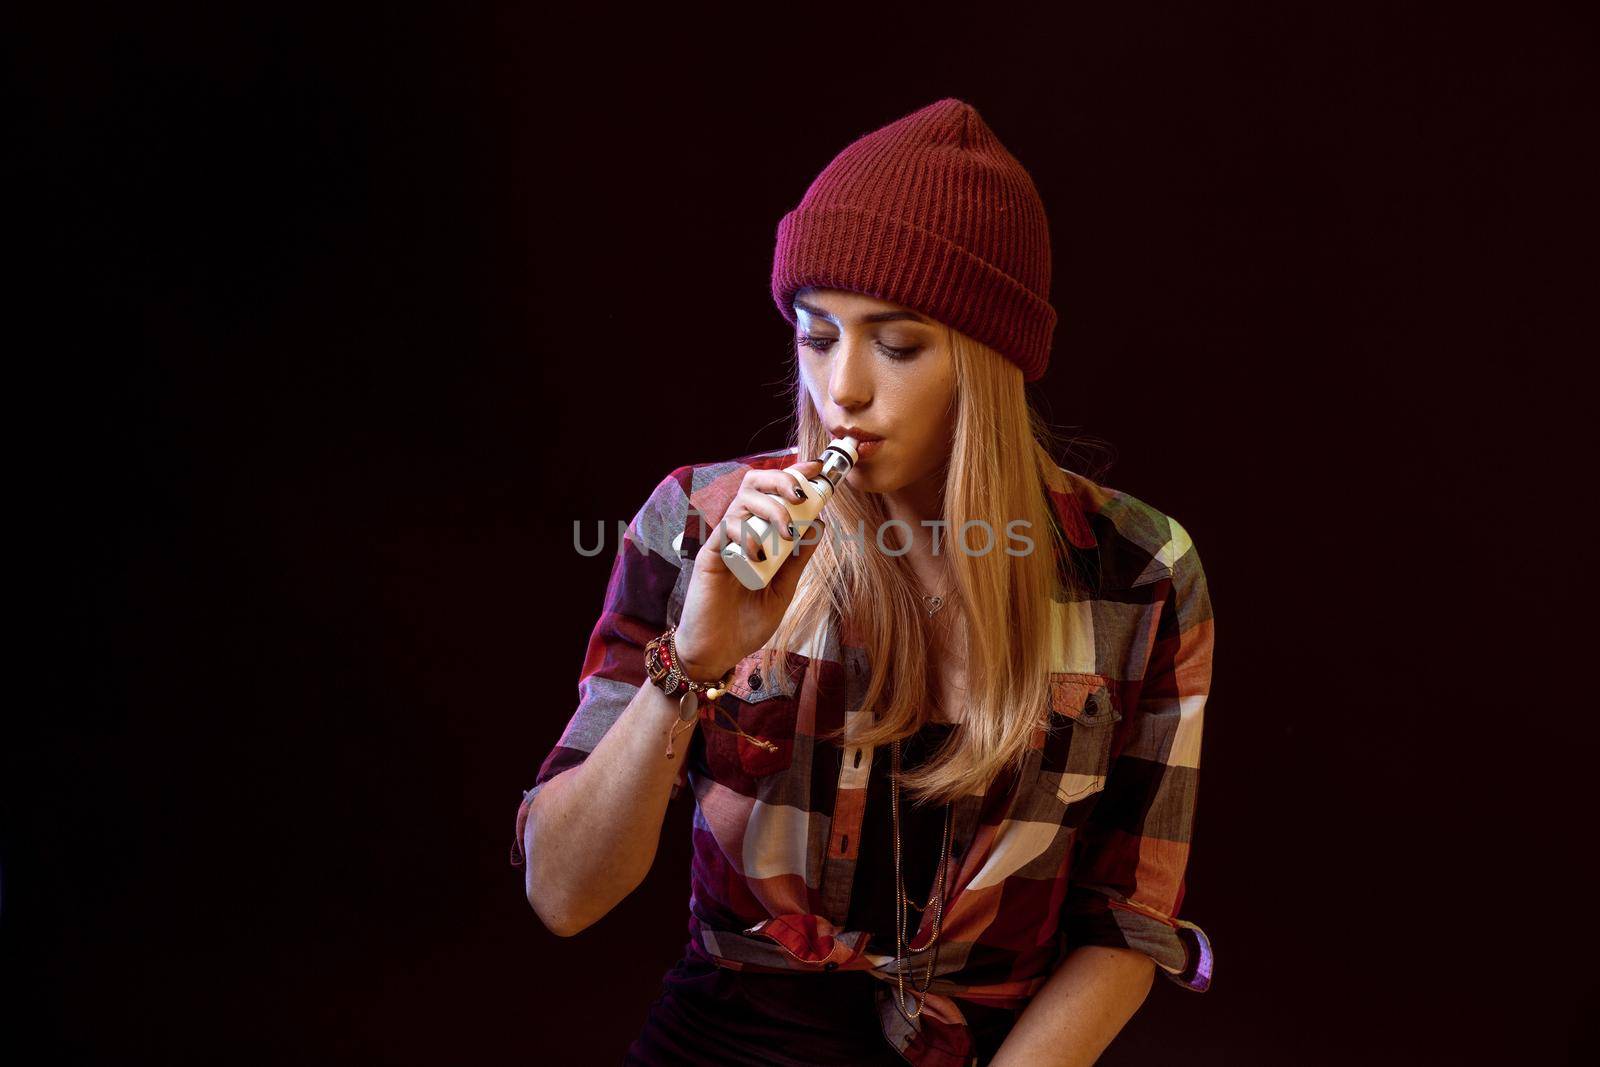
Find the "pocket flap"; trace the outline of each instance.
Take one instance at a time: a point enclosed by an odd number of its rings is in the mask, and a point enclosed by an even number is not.
[[[781,662],[774,648],[764,647],[740,660],[734,668],[727,692],[745,703],[754,703],[778,696],[794,696],[798,691],[801,678],[807,664],[807,657],[791,651]]]
[[[1072,720],[1075,726],[1099,726],[1120,721],[1123,717],[1108,679],[1104,675],[1072,672],[1051,672],[1049,682],[1051,711]]]

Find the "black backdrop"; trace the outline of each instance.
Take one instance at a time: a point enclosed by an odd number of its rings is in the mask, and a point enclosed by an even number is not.
[[[543,930],[508,859],[516,803],[563,726],[609,562],[572,553],[572,521],[626,519],[669,469],[783,444],[786,329],[766,291],[775,222],[847,141],[946,94],[972,102],[1036,178],[1055,233],[1056,356],[1035,395],[1057,425],[1115,445],[1104,480],[1181,519],[1207,561],[1219,633],[1186,916],[1204,924],[1218,951],[1214,988],[1198,997],[1161,980],[1104,1063],[1492,1061],[1555,1062],[1577,1047],[1576,1006],[1590,979],[1587,693],[1578,687],[1588,542],[1580,434],[1592,274],[1592,53],[1574,21],[1523,9],[1480,22],[1456,5],[1350,7],[1313,16],[1263,4],[1038,13],[791,10],[735,42],[741,14],[595,12],[586,23],[523,10],[71,9],[8,15],[12,264],[11,455],[26,619],[6,728],[1,921],[5,1060],[35,1062],[616,1063],[685,938],[689,795],[674,803],[652,876],[603,923],[568,941]]]

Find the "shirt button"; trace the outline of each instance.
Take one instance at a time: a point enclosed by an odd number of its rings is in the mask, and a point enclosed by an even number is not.
[[[824,964],[824,971],[832,971],[836,969],[838,965],[837,962],[829,961]]]
[[[755,690],[761,688],[762,680],[758,672],[753,670],[748,677],[748,684],[751,689]]]

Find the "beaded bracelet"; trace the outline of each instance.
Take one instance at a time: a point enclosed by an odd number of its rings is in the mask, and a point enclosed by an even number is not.
[[[736,720],[731,728],[715,721],[715,713],[720,711],[725,717],[729,713],[717,703],[719,697],[726,692],[736,665],[715,682],[696,682],[683,674],[674,639],[675,624],[645,646],[645,665],[648,678],[670,696],[678,696],[681,711],[669,734],[665,757],[671,759],[674,755],[674,744],[677,734],[693,725],[698,717],[698,696],[702,693],[713,710],[713,717],[705,721],[708,726],[738,735],[754,746],[770,752],[778,751],[778,745],[770,740],[753,735],[742,729]],[[689,700],[690,695],[695,695],[697,699]]]
[[[676,623],[646,644],[644,651],[646,674],[669,697],[682,697],[686,692],[705,693],[708,700],[714,700],[725,690],[733,672],[732,667],[720,678],[712,682],[698,682],[690,678],[683,672],[682,661],[675,644]]]
[[[678,733],[692,726],[697,716],[699,695],[704,694],[706,699],[713,702],[725,691],[733,673],[732,667],[714,682],[697,682],[684,674],[674,638],[676,627],[675,622],[662,634],[648,642],[644,651],[645,670],[650,680],[667,695],[679,699],[680,714],[670,731],[665,756],[670,760],[674,755],[674,742]],[[693,694],[696,700],[688,699]]]

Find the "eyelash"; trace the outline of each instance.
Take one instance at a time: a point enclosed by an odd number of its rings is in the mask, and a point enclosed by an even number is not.
[[[901,348],[886,345],[879,342],[878,347],[891,359],[897,361],[903,361],[911,359],[921,350],[917,347]],[[802,334],[797,339],[797,345],[804,347],[810,347],[820,353],[824,353],[828,350],[822,344],[830,346],[837,339],[814,337],[810,335]]]

